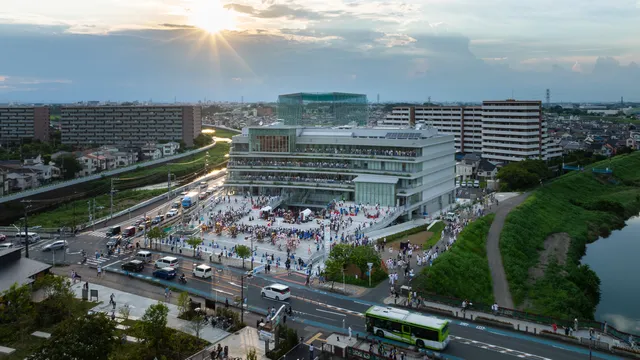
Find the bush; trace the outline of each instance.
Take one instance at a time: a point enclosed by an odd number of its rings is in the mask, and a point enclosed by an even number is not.
[[[387,236],[386,235],[387,243],[388,244],[396,240],[408,237],[409,235],[413,235],[421,232],[426,231],[426,226],[422,225],[404,231]],[[378,238],[376,241],[378,245],[382,245],[385,237],[381,237],[383,238]]]
[[[488,304],[493,303],[492,282],[486,252],[486,246],[487,234],[495,215],[490,214],[471,223],[462,231],[450,250],[442,254],[434,261],[432,266],[424,268],[415,280],[414,285],[420,291],[434,293]]]
[[[544,315],[565,318],[579,317],[591,320],[600,297],[599,282],[596,274],[587,267],[580,266],[580,259],[584,255],[587,243],[595,240],[600,236],[609,234],[611,230],[623,226],[625,218],[640,211],[640,189],[621,184],[640,181],[640,153],[617,156],[608,161],[594,164],[595,168],[612,167],[617,185],[605,178],[593,174],[589,171],[568,173],[552,183],[537,190],[522,204],[508,215],[501,234],[500,249],[513,300],[516,305],[524,304],[526,298],[531,300],[528,310]],[[529,280],[529,269],[538,265],[538,253],[549,234],[567,232],[572,239],[565,265],[550,263],[543,277],[531,284]]]

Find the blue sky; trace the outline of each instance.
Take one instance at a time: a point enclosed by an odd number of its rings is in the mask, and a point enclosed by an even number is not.
[[[280,93],[334,91],[366,93],[373,102],[379,93],[382,101],[425,101],[430,96],[433,101],[475,101],[506,98],[543,99],[546,87],[551,89],[552,101],[618,101],[620,96],[640,102],[640,0],[409,0],[405,1],[319,0],[89,0],[0,0],[0,102],[13,101],[38,102],[67,102],[87,100],[113,100],[195,101],[199,100],[230,101],[274,101]]]

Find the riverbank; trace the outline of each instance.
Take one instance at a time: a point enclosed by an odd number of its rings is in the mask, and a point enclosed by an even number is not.
[[[624,226],[624,220],[640,212],[640,151],[615,157],[609,160],[594,164],[581,172],[569,173],[538,189],[521,205],[509,214],[500,237],[500,249],[510,289],[515,305],[522,309],[548,316],[593,319],[595,310],[600,300],[600,281],[596,274],[587,266],[580,264],[580,260],[585,253],[587,243],[597,240],[600,236],[606,237],[614,230]],[[613,175],[591,173],[591,168],[602,169],[606,168],[613,169]]]

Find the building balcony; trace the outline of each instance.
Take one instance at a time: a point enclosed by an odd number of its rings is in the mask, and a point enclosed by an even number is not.
[[[537,105],[518,105],[510,104],[508,105],[483,105],[482,108],[483,112],[486,110],[510,111],[523,111],[527,110],[532,111],[537,111],[537,112],[541,111],[541,106]]]
[[[539,132],[540,126],[537,124],[530,124],[526,125],[520,124],[506,124],[488,123],[484,122],[482,130],[483,134],[490,133],[495,129],[499,131],[512,130],[538,130]],[[513,134],[513,133],[517,134],[517,132],[509,132],[509,134]]]
[[[494,147],[505,148],[526,149],[539,149],[540,146],[539,143],[521,144],[508,143],[496,142],[491,142],[483,141],[482,146],[485,147]]]
[[[484,111],[482,116],[499,117],[532,117],[539,118],[539,117],[541,113],[540,112],[532,111],[525,111],[527,112],[521,111]]]

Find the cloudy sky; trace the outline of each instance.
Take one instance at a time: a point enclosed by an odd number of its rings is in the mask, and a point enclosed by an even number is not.
[[[382,101],[468,101],[514,97],[521,99],[543,99],[547,88],[551,89],[552,101],[617,101],[622,97],[640,102],[640,0],[234,0],[0,0],[0,102],[13,101],[40,102],[64,102],[94,100],[218,101],[274,101],[281,93],[338,91],[364,93],[374,102],[378,93]]]

